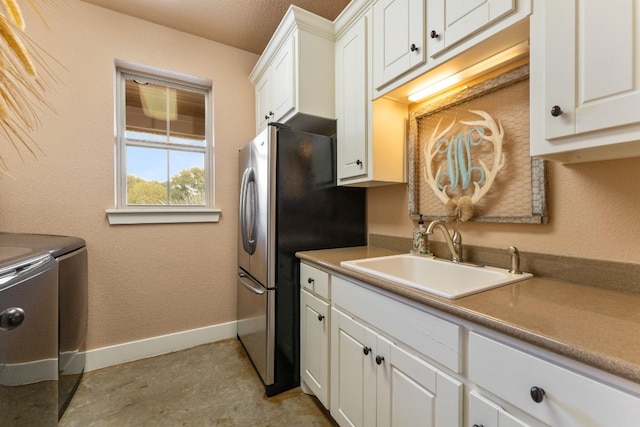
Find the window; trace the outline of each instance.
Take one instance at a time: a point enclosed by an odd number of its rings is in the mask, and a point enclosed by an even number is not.
[[[220,211],[213,209],[213,198],[212,141],[210,119],[210,87],[151,74],[117,69],[116,119],[117,127],[116,171],[116,208],[107,211],[111,224],[178,222],[210,222],[217,221]]]

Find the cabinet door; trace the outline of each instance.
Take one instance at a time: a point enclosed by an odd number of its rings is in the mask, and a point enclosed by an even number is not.
[[[376,426],[376,415],[375,406],[376,394],[375,385],[376,381],[374,356],[376,341],[376,337],[373,332],[339,310],[332,308],[331,313],[332,318],[331,335],[331,414],[340,426]]]
[[[256,134],[258,134],[264,129],[265,129],[269,121],[273,119],[273,111],[271,110],[270,85],[269,73],[267,71],[258,81],[255,87],[256,99]]]
[[[274,121],[280,121],[287,114],[295,109],[296,93],[297,83],[295,69],[295,48],[296,40],[295,36],[291,36],[282,46],[278,52],[274,57],[271,67],[271,108],[274,113]]]
[[[367,87],[368,83],[367,74],[367,34],[368,16],[365,15],[336,42],[336,100],[337,128],[337,139],[338,151],[337,155],[338,169],[338,179],[350,178],[366,174],[368,165],[367,152],[367,130],[368,100]]]
[[[458,427],[462,425],[462,384],[440,372],[432,366],[415,356],[408,353],[382,337],[378,337],[376,350],[377,374],[377,426],[384,427],[422,426],[443,427],[453,426]]]
[[[472,391],[469,396],[469,408],[468,423],[469,427],[477,426],[490,427],[528,427],[528,425],[505,411],[504,409],[481,395],[475,391]]]
[[[425,42],[425,0],[379,0],[373,7],[374,20],[373,27],[373,38],[374,82],[376,88],[380,87],[426,61]]]
[[[306,291],[301,290],[301,375],[302,379],[325,407],[329,408],[329,348],[328,344],[329,334],[329,304]]]
[[[610,3],[602,1],[579,0],[575,1],[546,1],[544,5],[544,91],[545,139],[551,139],[640,122],[640,71],[638,61],[640,37],[636,28],[639,12],[637,2],[632,0],[619,0],[613,8]]]
[[[516,0],[428,0],[427,21],[428,48],[431,56],[435,56],[441,51],[472,35],[478,30],[516,10]]]

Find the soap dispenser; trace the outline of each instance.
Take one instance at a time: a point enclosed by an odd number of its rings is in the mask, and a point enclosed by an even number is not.
[[[429,246],[427,230],[425,226],[421,214],[419,217],[418,226],[414,229],[413,234],[413,246],[412,253],[425,255],[430,254],[429,250]]]

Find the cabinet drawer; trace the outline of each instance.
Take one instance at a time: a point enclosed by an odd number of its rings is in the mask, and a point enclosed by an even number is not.
[[[460,326],[449,322],[430,314],[352,282],[333,276],[332,281],[332,302],[388,335],[409,346],[455,372],[461,372],[460,361]]]
[[[472,332],[469,335],[469,379],[473,382],[549,425],[558,426],[635,426],[640,418],[640,398],[632,395],[529,354]],[[541,403],[536,403],[531,396],[532,386],[545,390]]]
[[[329,299],[329,275],[328,273],[302,262],[300,266],[300,283],[301,287],[326,299]]]

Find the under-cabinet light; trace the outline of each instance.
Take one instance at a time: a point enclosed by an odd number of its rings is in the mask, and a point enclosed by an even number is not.
[[[411,102],[417,102],[435,94],[443,91],[471,78],[481,75],[522,57],[529,53],[529,44],[527,40],[492,56],[459,72],[439,80],[430,83],[415,92],[409,94],[408,99]]]

